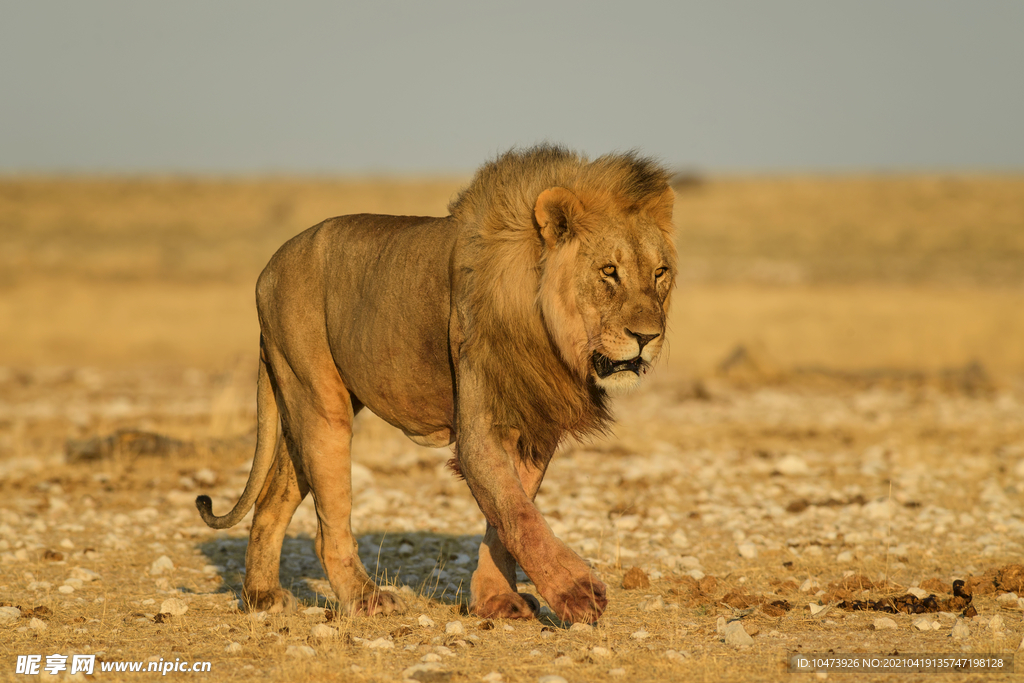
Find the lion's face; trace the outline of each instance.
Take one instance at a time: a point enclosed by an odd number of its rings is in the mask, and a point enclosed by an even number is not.
[[[541,306],[548,329],[564,359],[583,377],[587,377],[609,394],[620,394],[637,386],[643,374],[657,358],[664,342],[666,318],[675,265],[675,250],[665,231],[666,223],[670,224],[672,195],[668,193],[654,206],[639,210],[623,211],[607,205],[588,211],[580,201],[559,187],[557,195],[539,199],[538,223],[547,248],[541,281]],[[543,226],[554,228],[550,240]],[[563,228],[559,234],[559,220]]]

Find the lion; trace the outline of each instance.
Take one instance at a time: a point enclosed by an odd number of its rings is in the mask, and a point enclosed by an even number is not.
[[[553,534],[533,501],[560,440],[600,432],[610,424],[609,398],[635,387],[661,352],[677,257],[672,239],[673,195],[665,168],[634,153],[606,155],[592,160],[557,145],[510,151],[483,166],[450,205],[447,218],[359,214],[329,219],[285,242],[260,275],[255,289],[261,333],[257,389],[258,437],[254,461],[244,492],[230,513],[215,517],[209,496],[195,500],[203,520],[213,528],[230,528],[255,504],[242,597],[248,609],[278,611],[294,608],[295,598],[279,584],[279,561],[286,529],[303,496],[312,491],[319,525],[314,546],[343,613],[389,615],[405,609],[400,596],[376,586],[359,560],[349,519],[352,507],[350,453],[353,418],[364,406],[423,446],[453,446],[452,468],[465,479],[487,523],[471,585],[471,611],[483,617],[532,618],[540,612],[537,597],[516,591],[517,562],[561,620],[594,622],[607,607],[606,587],[584,561]]]

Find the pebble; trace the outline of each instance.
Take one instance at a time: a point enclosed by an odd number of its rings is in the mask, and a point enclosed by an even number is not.
[[[664,603],[661,597],[655,597],[655,598],[646,602],[643,607],[643,610],[649,612],[660,611],[664,609]]]
[[[917,618],[913,623],[913,627],[920,631],[926,631],[937,630],[940,626],[939,622],[925,617]]]
[[[504,679],[502,674],[496,671],[492,671],[481,678],[483,683],[501,683]]]
[[[453,621],[447,623],[445,627],[445,633],[448,635],[462,635],[465,631],[464,627],[461,621]]]
[[[362,643],[363,647],[370,649],[394,649],[394,643],[386,637],[382,637],[371,641],[365,641]]]
[[[809,593],[818,589],[820,585],[816,578],[807,578],[801,585],[799,589],[800,591],[805,593]]]
[[[1002,616],[999,614],[997,614],[991,618],[988,625],[990,630],[994,632],[1002,631],[1004,625],[1004,621]]]
[[[577,622],[572,624],[569,629],[570,632],[583,633],[589,633],[593,632],[594,628],[591,624],[581,622]]]
[[[611,657],[612,653],[610,649],[600,646],[596,646],[591,649],[592,655],[596,657],[605,658]]]
[[[28,628],[30,629],[40,631],[45,631],[47,628],[47,624],[41,620],[37,618],[33,618],[29,621]]]
[[[423,627],[435,627],[435,622],[430,617],[422,613],[417,620],[418,624]]]
[[[9,606],[0,607],[0,624],[11,623],[21,618],[21,611],[17,607]]]
[[[162,555],[151,564],[150,571],[150,575],[159,575],[173,570],[175,567],[170,558],[166,555]]]
[[[69,585],[63,585],[58,587],[58,591],[63,594],[69,594],[74,592],[75,588]]]
[[[952,629],[951,635],[954,640],[962,640],[968,638],[970,635],[970,629],[966,622],[962,619],[958,619]]]
[[[733,621],[727,625],[724,632],[726,644],[741,647],[748,647],[754,644],[753,638],[747,633],[740,621]]]
[[[853,553],[850,551],[843,551],[836,556],[836,561],[840,563],[848,563],[853,561],[854,557]]]
[[[930,594],[929,592],[919,587],[912,587],[907,589],[907,593],[908,593],[920,599],[926,599]]]
[[[1009,592],[1011,593],[1004,593],[1000,595],[996,598],[998,602],[1003,603],[1015,603],[1018,601],[1018,597],[1016,593]]]
[[[86,568],[79,567],[75,567],[70,570],[69,577],[72,580],[79,580],[86,583],[102,579],[99,574]]]
[[[443,671],[442,666],[435,662],[427,662],[414,665],[403,670],[402,675],[403,680],[422,680],[416,675],[420,673],[429,674],[421,678],[423,680],[432,680],[435,676],[439,679],[442,677],[440,675]],[[434,673],[434,676],[429,675]]]
[[[775,469],[784,475],[791,476],[797,476],[809,473],[809,467],[804,459],[794,454],[789,454],[780,459],[775,465]]]
[[[686,660],[690,655],[688,652],[681,652],[674,650],[670,649],[665,651],[664,657],[670,661],[678,663]]]
[[[323,624],[316,624],[311,627],[310,635],[313,639],[324,640],[335,638],[338,634],[338,630],[336,628]]]
[[[826,606],[821,605],[813,602],[808,604],[809,610],[812,616],[816,615],[822,612],[826,609]]]
[[[442,656],[451,657],[457,656],[455,652],[449,648],[445,646],[436,646],[433,651],[437,654]]]
[[[303,610],[303,614],[307,616],[315,617],[324,616],[326,609],[322,607],[317,606],[313,606]]]
[[[297,645],[291,645],[287,647],[285,652],[286,656],[305,657],[313,657],[316,655],[316,651],[311,646]]]
[[[435,653],[431,652],[433,653],[428,653],[422,656],[420,661],[425,662],[439,662],[443,659],[440,654]]]
[[[160,609],[160,614],[169,614],[172,616],[180,616],[186,613],[189,608],[186,602],[177,598],[170,598],[162,602]]]
[[[872,625],[875,631],[879,631],[884,630],[897,629],[898,625],[896,621],[887,617],[880,617],[873,620]]]
[[[237,642],[232,641],[225,648],[225,652],[229,654],[235,654],[240,653],[243,649],[241,645]]]
[[[631,634],[631,639],[638,640],[643,640],[649,637],[650,633],[646,631],[641,629]]]
[[[561,676],[555,675],[546,675],[537,679],[537,683],[568,683],[567,679]]]
[[[755,559],[758,554],[757,547],[751,543],[741,543],[736,547],[740,556],[746,559]]]

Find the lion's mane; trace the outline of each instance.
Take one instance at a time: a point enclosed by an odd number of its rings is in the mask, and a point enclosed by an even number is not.
[[[491,412],[496,426],[505,433],[518,432],[520,457],[536,460],[552,452],[566,432],[578,437],[604,430],[610,418],[605,393],[565,362],[551,334],[559,320],[544,320],[540,299],[540,283],[545,265],[545,252],[533,212],[539,194],[550,187],[564,187],[577,196],[587,211],[612,207],[625,212],[636,212],[669,189],[669,172],[654,161],[632,153],[604,155],[592,161],[561,146],[544,145],[526,150],[512,150],[480,168],[469,185],[449,204],[449,212],[460,223],[460,248],[466,253],[458,262],[466,264],[460,278],[468,311],[462,355],[480,374],[487,386]]]

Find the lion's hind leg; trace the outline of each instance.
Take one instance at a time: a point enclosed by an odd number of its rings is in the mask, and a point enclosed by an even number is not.
[[[289,611],[296,606],[296,601],[292,594],[281,586],[279,573],[281,550],[287,527],[295,511],[309,490],[303,475],[297,473],[284,439],[279,439],[274,465],[256,502],[249,543],[246,553],[246,575],[242,592],[243,602],[248,610],[274,612]]]

